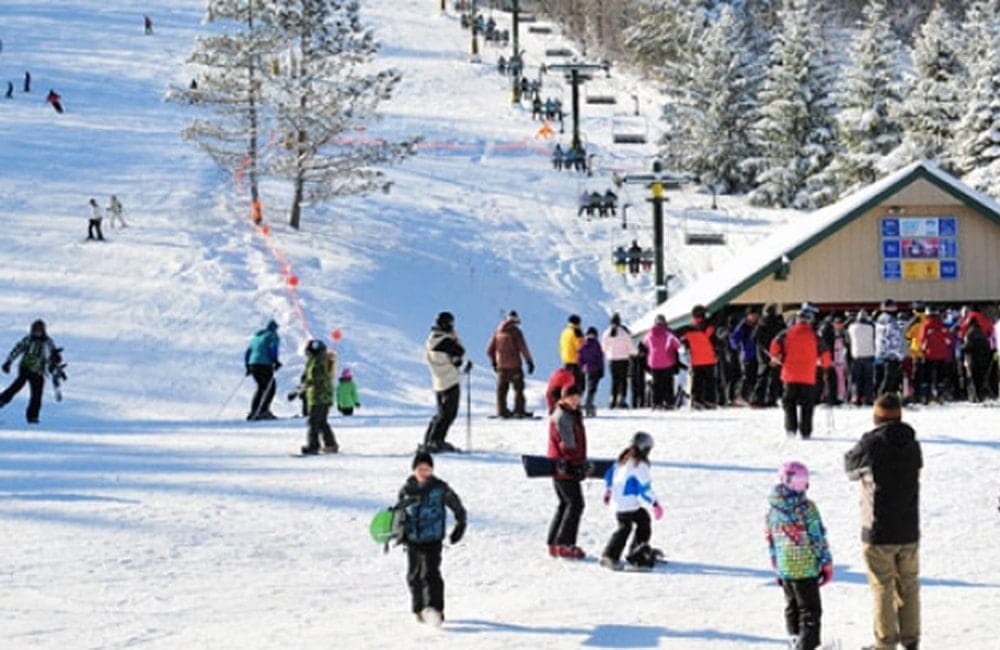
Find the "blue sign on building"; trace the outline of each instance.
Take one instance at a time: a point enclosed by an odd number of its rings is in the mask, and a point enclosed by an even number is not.
[[[940,263],[940,275],[941,279],[958,279],[958,263],[954,260],[942,260]]]
[[[901,262],[898,260],[887,260],[883,262],[882,276],[883,280],[899,280],[902,276]]]
[[[900,223],[898,218],[883,218],[881,221],[882,237],[899,237],[900,233]]]

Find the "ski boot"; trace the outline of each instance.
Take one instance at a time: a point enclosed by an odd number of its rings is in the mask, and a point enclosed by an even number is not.
[[[315,447],[306,445],[308,446],[302,446],[300,450],[301,454],[306,455],[317,455],[319,452],[319,447]]]
[[[599,562],[599,566],[614,571],[621,571],[623,567],[621,562],[613,559],[609,557],[602,557]]]

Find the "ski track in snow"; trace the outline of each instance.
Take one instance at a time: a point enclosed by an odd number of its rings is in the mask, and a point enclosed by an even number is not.
[[[634,318],[652,302],[650,278],[622,278],[610,266],[614,246],[652,239],[648,209],[637,187],[619,193],[632,206],[627,233],[616,219],[576,219],[577,198],[584,189],[606,189],[610,171],[646,171],[653,148],[612,147],[608,130],[613,110],[585,105],[583,130],[600,170],[592,179],[552,171],[527,110],[509,106],[509,86],[492,68],[498,50],[485,46],[482,66],[468,63],[468,34],[429,0],[369,0],[362,9],[385,45],[380,60],[405,72],[401,88],[366,137],[425,136],[423,153],[391,171],[393,192],[305,210],[301,234],[282,226],[289,188],[269,180],[262,187],[272,246],[283,252],[301,282],[298,293],[315,336],[341,327],[340,358],[357,376],[363,405],[359,417],[333,419],[344,456],[300,459],[286,457],[304,439],[301,419],[253,425],[217,418],[226,398],[238,391],[222,415],[240,418],[249,398],[249,381],[239,387],[245,338],[273,315],[282,326],[284,359],[275,410],[291,414],[299,405],[282,400],[302,365],[295,351],[306,340],[276,258],[247,220],[247,198],[178,135],[191,112],[162,100],[168,82],[187,83],[183,62],[201,28],[202,1],[6,0],[0,7],[0,79],[16,82],[15,100],[0,100],[0,202],[6,222],[0,314],[0,345],[12,344],[38,316],[68,353],[66,402],[46,403],[40,428],[22,426],[23,395],[0,413],[0,533],[6,542],[0,566],[0,644],[4,647],[419,647],[437,643],[473,648],[658,647],[711,649],[782,647],[782,600],[770,574],[761,526],[767,492],[779,461],[799,457],[813,469],[812,495],[824,515],[837,567],[836,582],[823,590],[825,634],[851,648],[869,641],[870,601],[861,564],[855,486],[843,479],[839,458],[871,421],[868,412],[838,409],[836,431],[823,434],[823,412],[817,413],[817,439],[808,444],[784,441],[779,412],[617,413],[587,422],[594,457],[614,455],[636,428],[655,433],[654,483],[668,514],[653,531],[671,564],[651,575],[609,574],[591,561],[576,566],[545,557],[544,538],[554,501],[549,482],[523,480],[518,455],[544,451],[546,424],[489,420],[494,384],[482,354],[490,333],[507,309],[518,309],[539,368],[527,395],[540,412],[543,377],[557,364],[556,339],[569,311],[602,328],[613,309]],[[1000,594],[996,502],[999,450],[989,409],[946,407],[909,414],[924,442],[923,513],[924,648],[989,647],[1000,634],[993,610]],[[448,620],[441,631],[417,627],[409,615],[402,552],[383,555],[366,534],[371,513],[393,501],[434,403],[421,353],[426,329],[441,309],[453,310],[473,362],[474,455],[438,458],[438,472],[458,490],[471,514],[468,537],[444,554]],[[678,276],[672,290],[724,260],[792,212],[749,210],[739,199],[719,197],[720,211],[709,211],[711,196],[687,190],[671,194],[666,216],[667,269]],[[105,228],[105,244],[83,242],[91,195],[104,206],[112,192],[124,202],[127,230]],[[595,483],[589,483],[580,545],[597,554],[614,527]],[[730,245],[712,251],[682,246],[685,227],[726,232]],[[58,117],[42,101],[49,87],[61,93],[68,112]],[[550,40],[529,34],[523,38],[532,62]],[[642,91],[643,114],[656,115],[656,96]],[[35,77],[31,95],[18,92],[25,68]],[[153,16],[155,37],[141,35],[141,14]],[[465,445],[464,410],[450,437]]]

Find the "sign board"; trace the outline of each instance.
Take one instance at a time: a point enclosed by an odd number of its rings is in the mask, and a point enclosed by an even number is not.
[[[958,277],[959,260],[958,241],[958,219],[953,216],[936,217],[921,216],[917,217],[884,217],[880,219],[880,243],[883,280],[902,281],[952,280]]]

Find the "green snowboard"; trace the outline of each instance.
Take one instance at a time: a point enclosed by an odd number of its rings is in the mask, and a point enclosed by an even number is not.
[[[400,508],[393,507],[383,509],[377,512],[372,519],[369,529],[370,534],[373,540],[378,544],[388,545],[391,541],[401,539],[403,531],[405,512]]]

